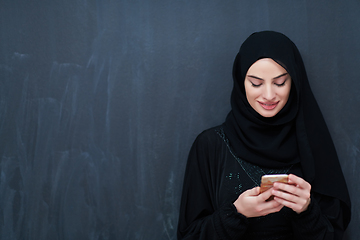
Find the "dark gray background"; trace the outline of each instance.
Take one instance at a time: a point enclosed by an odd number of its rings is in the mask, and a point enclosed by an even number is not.
[[[297,44],[303,56],[313,90],[325,117],[334,140],[349,187],[353,205],[352,221],[347,231],[347,239],[360,239],[359,160],[360,147],[359,78],[360,48],[360,1],[304,0],[248,0],[156,0],[152,1],[68,0],[35,1],[23,0],[0,0],[0,214],[0,239],[152,239],[175,239],[181,189],[188,151],[196,135],[206,128],[222,123],[230,109],[229,99],[232,86],[231,68],[233,60],[242,42],[251,32],[270,29],[283,32]]]

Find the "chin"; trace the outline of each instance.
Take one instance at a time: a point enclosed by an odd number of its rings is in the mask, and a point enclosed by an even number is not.
[[[264,117],[269,118],[273,117],[280,111],[263,112],[265,111],[258,111],[259,114]]]

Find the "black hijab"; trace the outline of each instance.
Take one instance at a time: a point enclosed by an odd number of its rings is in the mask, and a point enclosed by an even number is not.
[[[278,168],[289,166],[300,162],[304,177],[312,186],[312,190],[321,194],[337,198],[346,204],[346,219],[350,220],[350,199],[345,181],[332,139],[317,103],[310,88],[302,58],[295,44],[283,34],[271,31],[256,32],[248,37],[242,45],[235,59],[233,69],[233,76],[234,84],[231,97],[231,111],[228,115],[224,124],[224,130],[232,147],[241,158],[247,161],[263,167]],[[286,69],[292,80],[291,90],[288,102],[278,114],[269,118],[263,117],[254,110],[247,101],[244,84],[245,76],[251,65],[261,58],[271,58]]]

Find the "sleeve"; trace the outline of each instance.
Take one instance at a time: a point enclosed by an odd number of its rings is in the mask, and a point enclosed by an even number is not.
[[[309,239],[310,240],[314,239],[319,240],[341,240],[347,225],[344,220],[343,213],[342,205],[340,200],[333,198],[314,193],[310,204],[307,210],[299,215],[294,212],[294,217],[292,223],[294,234],[297,240]]]
[[[216,177],[214,165],[211,166],[209,159],[210,152],[208,139],[200,135],[195,141],[190,151],[187,164],[184,181],[181,202],[180,211],[177,234],[178,240],[182,239],[191,240],[204,240],[233,239],[242,240],[241,236],[245,233],[248,223],[247,218],[237,212],[235,206],[230,202],[218,208],[215,207],[215,199]]]

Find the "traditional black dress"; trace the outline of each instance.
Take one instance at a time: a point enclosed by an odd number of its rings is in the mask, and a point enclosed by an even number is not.
[[[198,136],[191,149],[186,170],[183,193],[180,212],[178,232],[178,239],[198,239],[211,240],[226,239],[267,240],[296,239],[301,240],[324,239],[340,239],[346,225],[340,203],[338,199],[328,197],[312,192],[312,200],[308,209],[300,215],[285,207],[280,212],[261,217],[248,219],[241,214],[237,213],[235,206],[232,204],[243,191],[260,185],[261,176],[265,174],[290,173],[302,177],[302,172],[298,163],[288,167],[273,169],[260,167],[247,162],[238,157],[229,144],[223,130],[223,125],[205,131]]]
[[[302,239],[340,240],[350,220],[350,201],[345,181],[330,134],[310,88],[304,66],[298,50],[291,40],[277,32],[266,31],[253,34],[243,43],[235,60],[233,70],[234,86],[231,98],[232,109],[223,125],[205,131],[198,136],[190,151],[185,175],[178,227],[178,239],[238,239]],[[312,185],[311,202],[307,210],[299,214],[285,207],[279,212],[262,217],[248,218],[237,212],[233,203],[242,192],[259,185],[262,174],[291,173],[303,178]],[[271,58],[286,69],[293,82],[288,102],[276,116],[269,118],[261,117],[247,102],[244,86],[245,75],[250,66],[260,58]]]

